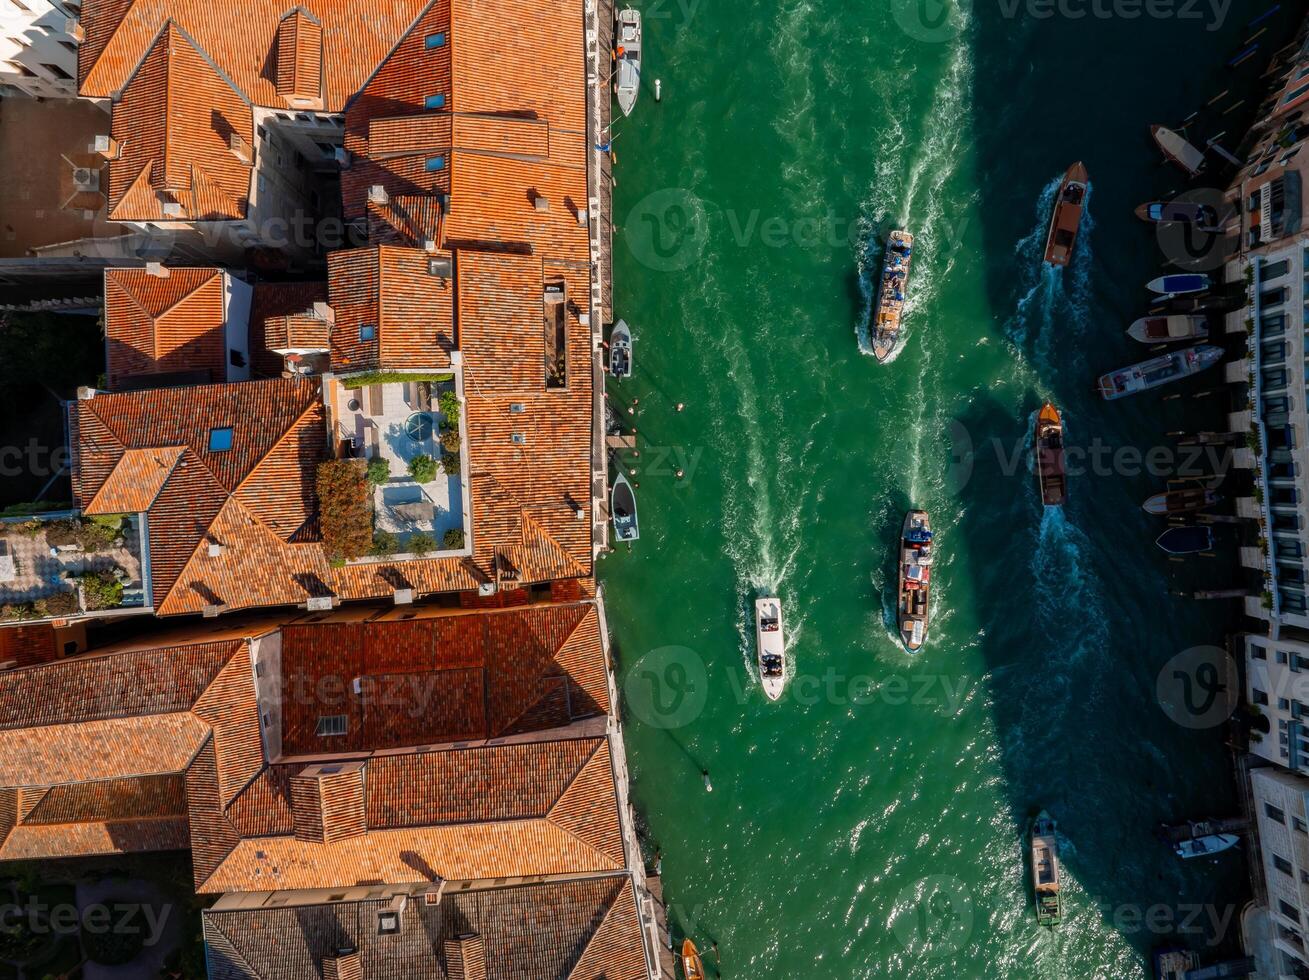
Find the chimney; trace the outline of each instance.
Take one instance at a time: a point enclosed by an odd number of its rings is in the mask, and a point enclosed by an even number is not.
[[[203,618],[216,618],[219,616],[222,607],[218,604],[206,604],[203,608],[202,614]]]
[[[538,192],[533,191],[533,205],[535,209],[540,212],[548,212],[550,207],[548,198]]]
[[[181,203],[175,201],[165,200],[161,200],[162,211],[165,218],[180,219],[185,216],[185,212]]]
[[[230,152],[239,160],[246,165],[251,165],[253,162],[253,151],[250,143],[246,140],[238,133],[233,132],[229,135],[228,144]]]
[[[394,590],[394,603],[397,605],[411,605],[414,601],[414,590],[410,588],[398,589]]]
[[[322,973],[324,980],[362,980],[363,976],[361,955],[358,951],[350,949],[340,950],[333,956],[325,957],[322,962]]]
[[[119,158],[121,151],[121,144],[111,136],[107,135],[96,135],[93,142],[88,148],[90,152],[97,153],[109,160],[115,160]]]
[[[479,935],[468,933],[446,941],[444,945],[449,980],[486,980],[486,956],[484,942]]]
[[[384,186],[379,184],[370,185],[368,192],[368,202],[374,204],[381,206],[386,206],[389,202],[389,196]]]
[[[333,325],[335,321],[334,311],[328,302],[321,301],[315,301],[312,308],[312,313],[314,317],[322,321]]]
[[[169,278],[171,274],[170,270],[159,261],[151,261],[146,263],[145,270],[147,275],[161,279],[165,279]]]
[[[351,162],[351,157],[350,152],[343,147],[339,146],[334,149],[334,156],[336,163],[344,169],[348,169]]]
[[[423,250],[430,253],[437,251],[437,243],[435,239],[429,238],[424,238],[423,243]]]
[[[224,547],[221,543],[214,541],[209,541],[207,551],[209,557],[220,557],[224,551]]]
[[[587,209],[578,209],[576,216],[578,225],[584,227],[588,226],[589,214]]]
[[[308,766],[291,779],[291,795],[294,835],[297,840],[321,843],[329,843],[361,836],[366,833],[362,762]]]
[[[65,23],[65,33],[75,42],[80,44],[85,41],[85,30],[82,26],[78,18],[68,17]]]

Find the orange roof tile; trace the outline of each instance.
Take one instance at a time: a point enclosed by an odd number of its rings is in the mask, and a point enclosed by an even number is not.
[[[185,451],[184,447],[159,448],[127,450],[123,455],[95,496],[82,509],[88,515],[110,515],[146,512],[153,503]]]
[[[213,268],[170,268],[165,279],[138,268],[112,268],[105,270],[105,324],[109,388],[118,388],[123,381],[142,375],[201,372],[208,381],[227,380],[226,304],[223,272]]]
[[[294,105],[306,106],[321,103],[322,87],[322,61],[323,35],[321,23],[304,9],[297,7],[283,18],[278,27],[276,55],[276,89],[278,94]]]

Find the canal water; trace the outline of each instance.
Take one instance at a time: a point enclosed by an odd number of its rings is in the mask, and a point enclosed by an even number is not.
[[[661,865],[674,938],[718,945],[723,977],[1120,978],[1148,975],[1148,951],[1174,940],[1219,952],[1235,942],[1247,878],[1241,852],[1184,865],[1152,836],[1160,820],[1236,812],[1220,713],[1204,712],[1206,645],[1219,644],[1237,609],[1175,598],[1171,592],[1237,584],[1232,531],[1219,528],[1221,557],[1171,564],[1151,543],[1163,527],[1139,508],[1174,469],[1220,466],[1179,456],[1166,432],[1219,425],[1227,397],[1190,398],[1219,380],[1191,381],[1178,401],[1155,394],[1107,405],[1091,389],[1097,374],[1145,356],[1123,333],[1164,264],[1153,230],[1131,215],[1136,204],[1186,187],[1153,151],[1148,124],[1177,122],[1225,89],[1253,85],[1293,11],[1269,22],[1261,53],[1238,72],[1225,69],[1258,9],[1137,5],[900,2],[659,0],[645,5],[645,83],[633,117],[615,123],[615,307],[635,332],[635,377],[609,387],[610,406],[640,437],[640,454],[620,457],[638,487],[642,539],[601,561],[621,680],[635,802]],[[909,656],[894,634],[894,536],[908,507],[931,511],[939,553],[929,641]],[[861,348],[881,235],[899,225],[917,236],[903,346],[893,364],[879,365]],[[1057,819],[1065,868],[1065,925],[1053,933],[1036,927],[1021,843],[1029,817],[1043,807]],[[1043,512],[1026,458],[1034,412],[1049,398],[1064,410],[1070,447],[1070,500],[1063,512]],[[1042,269],[1043,232],[1059,176],[1079,158],[1092,174],[1090,210],[1070,269]],[[792,678],[781,702],[765,702],[754,665],[753,600],[764,589],[784,598]],[[1216,136],[1228,120],[1219,101],[1194,132]]]

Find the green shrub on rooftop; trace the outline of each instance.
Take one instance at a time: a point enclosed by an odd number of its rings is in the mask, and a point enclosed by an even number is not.
[[[408,465],[408,473],[417,483],[424,484],[432,482],[437,474],[437,464],[433,457],[427,454],[418,454],[412,458]]]
[[[443,537],[443,550],[461,550],[464,546],[464,531],[460,528],[453,528],[446,531]]]
[[[375,457],[368,460],[366,471],[368,481],[375,486],[387,482],[390,476],[390,462],[383,457]]]
[[[436,550],[437,542],[433,536],[424,532],[420,532],[411,535],[407,540],[406,549],[410,554],[425,555]]]
[[[370,503],[371,494],[364,463],[360,460],[328,460],[318,467],[316,484],[319,501],[319,516],[324,549],[331,563],[358,558],[370,552],[373,546],[372,517]]]
[[[454,377],[451,373],[413,373],[397,371],[379,371],[366,372],[341,378],[341,384],[348,389],[356,389],[369,386],[397,383],[414,383],[421,382],[440,383],[452,381]]]
[[[440,393],[438,400],[438,407],[443,418],[441,427],[449,429],[457,429],[460,417],[460,402],[456,392],[447,390]]]

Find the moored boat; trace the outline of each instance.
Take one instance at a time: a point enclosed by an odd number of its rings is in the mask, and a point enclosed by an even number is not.
[[[874,354],[879,362],[885,362],[898,345],[912,255],[913,236],[901,229],[890,232],[875,297],[870,332]]]
[[[706,974],[701,958],[695,945],[690,939],[685,939],[681,951],[683,971],[686,980],[705,980]]]
[[[1044,260],[1052,265],[1062,267],[1067,265],[1071,259],[1083,213],[1088,186],[1088,175],[1085,167],[1080,161],[1069,167],[1059,188],[1052,214],[1048,232]]]
[[[769,701],[779,700],[785,686],[785,638],[781,602],[777,597],[764,596],[757,599],[755,609],[756,621],[757,659],[762,687]]]
[[[630,115],[634,107],[640,87],[642,48],[642,25],[640,12],[628,6],[617,14],[615,45],[615,91],[618,103],[625,116]]]
[[[1185,526],[1171,527],[1156,539],[1156,544],[1166,553],[1179,556],[1207,552],[1213,548],[1213,536],[1211,527],[1200,525],[1187,525]]]
[[[1199,511],[1217,505],[1223,499],[1214,491],[1201,486],[1194,486],[1177,489],[1152,495],[1143,503],[1143,508],[1147,513],[1157,516],[1168,516]]]
[[[1208,322],[1204,316],[1178,314],[1165,316],[1149,316],[1140,318],[1133,322],[1127,332],[1128,336],[1139,342],[1150,344],[1175,343],[1190,340],[1202,340],[1207,338],[1209,334]]]
[[[928,624],[932,566],[934,559],[933,535],[929,516],[925,511],[915,510],[907,514],[903,523],[899,549],[898,598],[898,626],[903,643],[909,652],[917,652],[925,641]]]
[[[1204,154],[1177,132],[1161,125],[1152,125],[1151,133],[1158,147],[1167,159],[1183,169],[1191,176],[1195,176],[1204,168]]]
[[[613,483],[611,491],[611,518],[616,540],[623,542],[631,542],[639,539],[638,515],[633,487],[624,474],[619,472]]]
[[[630,378],[632,371],[632,340],[630,330],[626,322],[620,319],[613,327],[610,336],[609,359],[610,374],[616,378]]]
[[[1043,809],[1030,824],[1030,853],[1037,920],[1042,926],[1055,926],[1061,923],[1061,899],[1060,892],[1061,878],[1056,831],[1056,821]]]
[[[1198,345],[1181,351],[1174,351],[1146,361],[1107,373],[1099,379],[1098,387],[1103,398],[1113,400],[1132,395],[1179,380],[1197,373],[1217,364],[1222,356],[1222,349],[1212,345]]]
[[[1193,293],[1201,292],[1210,288],[1212,284],[1209,275],[1197,273],[1183,273],[1160,276],[1146,284],[1146,288],[1155,293],[1168,298]]]
[[[1194,202],[1176,201],[1164,202],[1156,201],[1144,203],[1135,209],[1136,216],[1142,220],[1153,223],[1178,223],[1192,225],[1198,230],[1213,232],[1219,231],[1217,211],[1210,205]]]
[[[1155,951],[1152,958],[1156,980],[1184,980],[1188,973],[1200,966],[1199,955],[1192,951],[1176,948],[1165,948]]]
[[[1210,856],[1232,848],[1239,842],[1239,836],[1232,834],[1215,834],[1192,838],[1179,842],[1174,847],[1174,851],[1178,856],[1186,859]]]
[[[1044,506],[1062,506],[1066,498],[1066,482],[1062,417],[1056,407],[1047,401],[1042,407],[1037,417],[1034,434],[1034,441],[1037,475]]]

